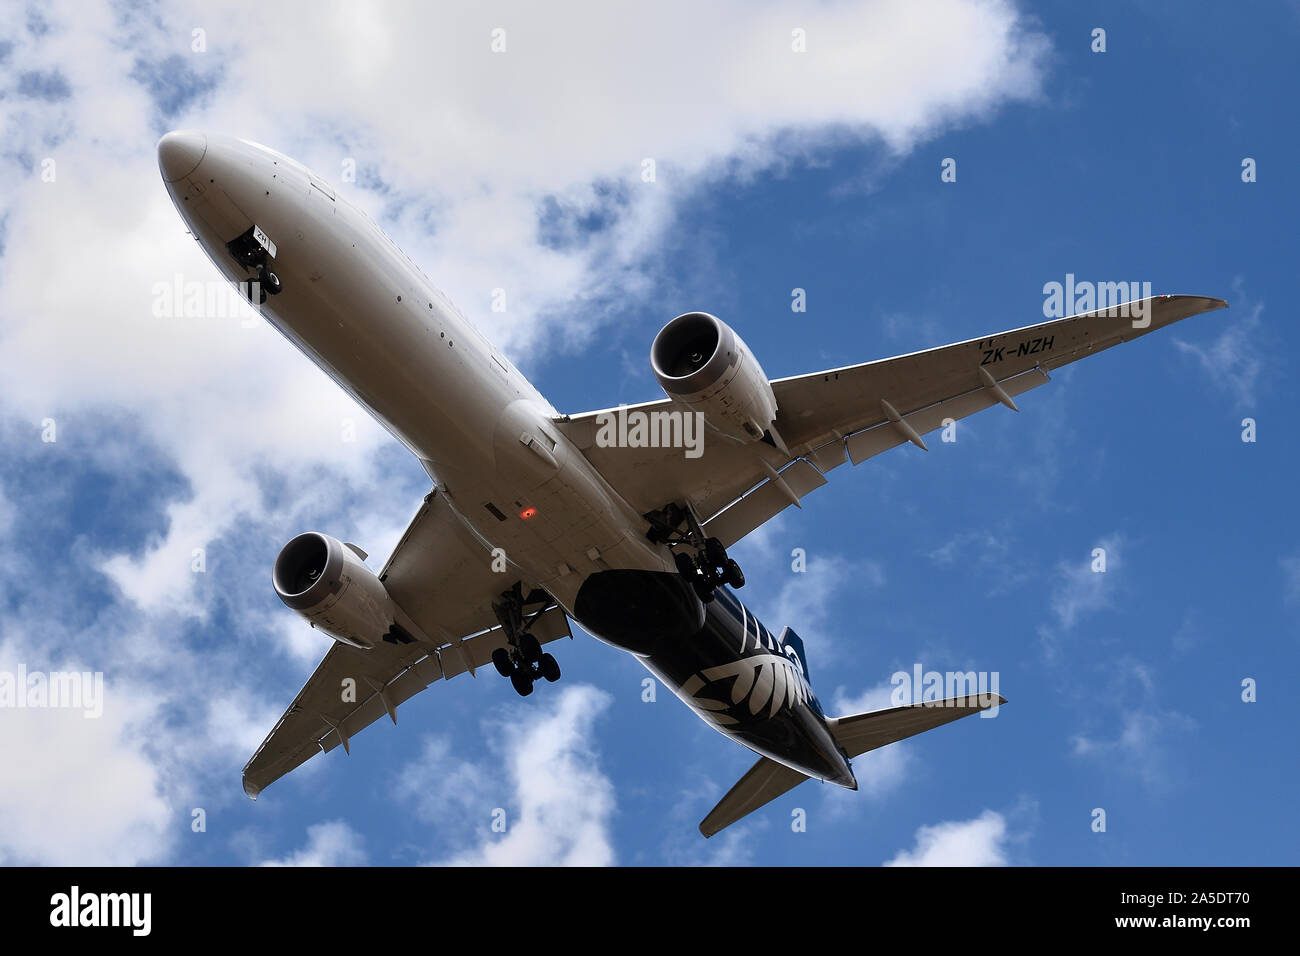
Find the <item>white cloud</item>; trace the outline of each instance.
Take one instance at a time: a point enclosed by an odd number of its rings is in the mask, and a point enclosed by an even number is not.
[[[861,805],[863,798],[880,799],[900,789],[907,781],[915,761],[905,740],[865,753],[853,759],[853,770],[859,785],[858,793],[843,792],[838,788],[824,787],[828,805],[837,811],[850,812]],[[831,709],[834,716],[845,716],[886,709],[896,706],[890,699],[895,687],[888,682],[882,682],[855,696],[848,696],[842,688],[836,688]]]
[[[604,296],[649,296],[652,251],[671,241],[676,212],[702,183],[777,167],[851,140],[877,140],[900,152],[951,124],[983,116],[1003,101],[1035,96],[1046,45],[1006,3],[949,0],[923,10],[906,3],[827,5],[790,14],[735,1],[703,9],[684,3],[634,9],[501,3],[489,15],[472,8],[397,7],[380,22],[342,8],[305,17],[293,3],[262,11],[258,30],[227,32],[241,15],[237,3],[173,7],[143,16],[104,4],[54,3],[44,12],[49,31],[36,42],[16,23],[8,73],[40,69],[64,76],[71,96],[56,102],[0,99],[9,156],[57,161],[55,182],[40,182],[30,166],[5,170],[18,185],[0,211],[11,237],[0,265],[0,310],[13,318],[0,335],[0,367],[11,412],[32,416],[89,404],[130,409],[157,444],[172,451],[194,490],[188,501],[171,504],[169,532],[142,556],[106,556],[105,570],[141,607],[182,606],[193,584],[182,560],[259,505],[251,474],[259,464],[306,480],[324,467],[365,478],[369,455],[386,438],[333,384],[263,326],[247,329],[234,320],[155,320],[150,313],[154,286],[176,275],[211,280],[216,274],[183,230],[157,176],[153,153],[164,98],[181,110],[164,121],[231,131],[283,148],[338,182],[344,159],[358,163],[364,185],[341,184],[354,199],[374,209],[398,196],[389,230],[506,349],[542,355],[553,342],[580,344],[612,310],[595,304]],[[537,211],[549,196],[577,217],[599,213],[608,225],[584,241],[557,248],[540,234]],[[339,419],[348,414],[364,424],[355,445],[339,442]],[[509,311],[495,314],[484,307],[493,288],[507,289]],[[207,30],[207,53],[188,51],[195,24]],[[489,30],[507,30],[507,53],[491,54]],[[807,30],[808,53],[790,52],[793,26]],[[166,79],[150,90],[138,81],[164,63]],[[640,181],[645,156],[660,164],[656,183]],[[403,91],[420,90],[419,118],[414,117]],[[186,101],[184,91],[212,87]]]
[[[896,688],[892,683],[886,681],[869,688],[855,696],[847,695],[844,688],[837,688],[833,698],[833,708],[837,715],[850,715],[886,709],[897,706],[891,698]]]
[[[104,570],[138,606],[202,610],[191,599],[190,554],[261,508],[252,472],[270,462],[285,476],[342,476],[377,484],[368,459],[387,437],[323,375],[261,324],[245,329],[235,320],[159,320],[151,315],[153,288],[178,276],[211,280],[217,275],[183,231],[158,178],[153,153],[162,95],[183,104],[166,122],[234,131],[295,153],[337,181],[344,158],[359,164],[369,188],[341,183],[365,207],[402,195],[391,231],[506,349],[582,342],[610,309],[576,307],[604,294],[648,295],[646,252],[668,240],[675,212],[701,182],[753,173],[849,139],[881,139],[895,151],[1008,100],[1035,95],[1045,43],[1005,4],[950,0],[940,9],[916,10],[908,4],[836,5],[800,12],[810,52],[790,53],[788,14],[733,4],[628,10],[505,4],[485,13],[410,6],[386,16],[386,27],[341,9],[304,18],[293,4],[266,10],[259,30],[227,34],[238,5],[167,8],[155,19],[96,4],[51,4],[45,14],[50,30],[36,41],[16,21],[8,74],[38,69],[64,76],[71,95],[60,101],[0,100],[9,155],[56,160],[56,181],[40,182],[31,166],[7,169],[18,186],[0,208],[11,241],[0,263],[0,310],[13,318],[0,334],[0,366],[9,414],[40,416],[92,404],[129,410],[152,442],[170,452],[193,489],[185,501],[169,503],[169,530],[140,555],[104,555]],[[557,249],[540,236],[537,208],[548,195],[577,216],[599,211],[609,225],[588,241]],[[179,51],[166,87],[146,88],[138,78]],[[495,314],[482,307],[495,286],[507,289],[510,311]],[[355,445],[338,441],[343,415],[360,423]],[[507,53],[489,53],[489,29],[507,29]],[[394,90],[421,90],[421,122]],[[641,160],[650,155],[660,164],[655,184],[640,181]],[[207,29],[208,52],[189,52],[191,29]],[[213,88],[188,102],[178,93],[206,82]],[[323,49],[331,50],[331,70],[316,69]]]
[[[283,705],[269,705],[253,696],[245,687],[234,687],[223,692],[214,686],[209,688],[203,699],[203,705],[206,710],[206,724],[211,731],[210,744],[214,749],[225,749],[242,764],[256,751],[285,709]]]
[[[1055,627],[1040,626],[1039,634],[1047,654],[1052,657],[1057,653],[1062,636],[1075,628],[1079,621],[1086,617],[1112,607],[1121,583],[1115,572],[1121,568],[1121,555],[1125,542],[1120,532],[1112,532],[1087,549],[1087,554],[1075,561],[1058,563],[1050,599],[1050,609],[1055,619]],[[1093,555],[1097,548],[1104,550],[1104,555]]]
[[[883,865],[890,866],[1003,866],[1007,864],[1005,845],[1008,839],[1006,820],[1001,814],[988,809],[972,820],[923,826],[916,833],[914,849],[903,850]]]
[[[1138,778],[1149,791],[1158,792],[1172,788],[1184,772],[1180,763],[1171,756],[1178,738],[1194,730],[1197,721],[1183,713],[1160,705],[1157,679],[1149,667],[1129,658],[1123,658],[1115,662],[1108,692],[1101,699],[1118,703],[1102,710],[1114,711],[1117,726],[1110,734],[1080,731],[1070,737],[1070,751],[1077,757],[1093,761],[1107,773],[1117,772]],[[1093,702],[1089,707],[1087,719],[1090,726],[1100,725],[1104,717]]]
[[[661,859],[646,862],[671,866],[744,866],[752,861],[755,846],[759,845],[772,820],[771,807],[766,807],[708,839],[702,839],[697,825],[731,786],[731,780],[721,779],[715,765],[702,765],[690,771],[696,782],[680,789],[669,800],[670,809],[659,849]]]
[[[441,865],[610,865],[616,861],[610,826],[616,803],[613,783],[600,771],[594,740],[596,720],[611,703],[609,695],[587,684],[567,685],[550,702],[522,704],[510,709],[510,719],[489,723],[484,736],[498,741],[488,758],[472,761],[453,758],[446,741],[435,737],[427,742],[422,758],[404,767],[397,776],[396,796],[414,803],[420,817],[433,824],[438,845],[462,843],[462,848],[436,861]],[[505,833],[492,831],[500,811],[504,813]]]
[[[188,607],[201,611],[201,606],[194,606],[185,601],[195,580],[196,552],[205,550],[232,515],[244,510],[247,502],[257,502],[259,495],[253,483],[229,468],[219,466],[204,472],[200,493],[186,501],[171,502],[167,507],[168,530],[166,536],[139,556],[113,554],[103,559],[102,570],[121,590],[126,597],[145,610],[169,607]]]
[[[963,554],[970,550],[978,549],[981,561],[995,560],[1006,553],[1007,545],[987,531],[965,531],[955,535],[942,545],[930,551],[927,555],[933,563],[942,566],[948,566],[954,563],[959,554]]]
[[[281,859],[263,861],[260,865],[267,866],[332,867],[365,865],[366,861],[363,837],[342,820],[335,820],[312,825],[307,830],[308,839],[306,845]]]
[[[1300,603],[1300,554],[1283,557],[1279,561],[1284,580],[1284,598],[1287,604]]]
[[[799,539],[792,538],[785,526],[786,516],[782,515],[757,529],[730,550],[748,574],[756,580],[781,582],[775,589],[744,591],[738,595],[776,635],[786,626],[791,626],[804,642],[809,656],[809,666],[815,673],[819,665],[834,661],[841,648],[837,646],[832,628],[834,599],[843,597],[849,584],[861,595],[869,590],[878,590],[885,585],[885,571],[879,562],[868,559],[851,560],[837,554],[803,548],[803,571],[794,571],[792,549]]]
[[[664,864],[670,866],[726,867],[746,866],[752,864],[755,848],[762,845],[759,833],[766,829],[766,820],[761,814],[771,810],[770,806],[760,809],[751,819],[733,824],[708,840],[702,839],[696,824],[684,820],[674,824],[676,831],[667,838],[661,848]]]
[[[461,827],[468,823],[473,830],[488,827],[491,821],[491,812],[500,793],[498,774],[482,763],[456,757],[452,752],[452,742],[448,736],[430,736],[423,741],[420,756],[399,771],[394,788],[395,795],[413,806],[420,819],[436,825]]]
[[[990,595],[1000,595],[1023,584],[1033,576],[1014,535],[1004,532],[996,534],[985,529],[969,529],[957,533],[926,554],[931,562],[940,567],[958,566],[964,570],[981,572],[988,582],[986,589]]]
[[[610,310],[573,308],[575,291],[647,294],[645,252],[666,239],[675,211],[698,182],[781,164],[843,139],[880,137],[898,151],[957,119],[980,115],[1002,100],[1033,95],[1045,41],[1024,29],[1009,5],[951,1],[923,13],[903,3],[800,11],[810,52],[790,53],[788,17],[782,11],[662,5],[642,10],[501,5],[491,14],[411,5],[386,17],[387,28],[340,10],[304,18],[293,4],[265,11],[262,25],[230,42],[224,4],[162,10],[156,22],[96,4],[53,4],[45,15],[51,30],[37,44],[15,25],[9,72],[40,69],[65,75],[71,96],[53,104],[0,100],[11,155],[56,159],[56,181],[40,182],[30,168],[7,171],[21,184],[0,210],[13,237],[0,264],[0,310],[13,317],[0,335],[8,411],[31,416],[93,404],[130,409],[156,443],[174,454],[194,493],[169,505],[169,531],[141,556],[106,555],[104,570],[141,607],[182,606],[190,593],[189,556],[259,505],[251,471],[273,460],[277,471],[306,478],[325,467],[367,479],[367,458],[385,437],[332,383],[262,325],[244,329],[234,320],[159,320],[150,315],[155,283],[216,276],[194,243],[188,242],[158,178],[152,151],[159,123],[149,92],[132,77],[187,46],[194,24],[206,24],[209,52],[182,56],[173,84],[191,70],[216,85],[169,121],[236,131],[301,155],[334,180],[344,158],[378,174],[410,218],[388,227],[508,349],[547,344],[556,321],[577,342]],[[558,250],[539,238],[538,203],[555,195],[579,213],[604,210],[611,225],[589,243]],[[510,310],[502,315],[481,307],[496,286],[508,290]],[[487,33],[494,23],[507,28],[507,53],[490,54]],[[656,184],[640,182],[640,161],[648,154],[662,165]],[[401,90],[420,90],[425,122],[414,122]],[[343,415],[362,425],[355,444],[337,438]],[[351,186],[353,197],[374,208],[382,194]],[[332,69],[317,70],[322,49],[331,51]],[[602,198],[602,184],[614,184],[614,200]],[[608,37],[629,35],[638,43],[610,43]],[[671,65],[708,62],[704,71]]]
[[[0,709],[0,760],[13,769],[0,789],[0,811],[12,825],[0,832],[0,859],[48,865],[164,863],[191,838],[190,812],[199,806],[210,814],[240,798],[237,772],[284,707],[284,700],[269,705],[249,688],[248,658],[231,639],[243,637],[242,626],[222,631],[222,640],[201,645],[190,641],[193,622],[171,614],[146,615],[131,607],[80,599],[90,571],[85,553],[75,547],[66,559],[46,562],[38,550],[34,565],[22,538],[32,517],[26,513],[6,532],[0,532],[0,604],[9,609],[0,621],[0,670],[103,672],[103,717],[85,720],[78,711]],[[71,533],[58,518],[39,518],[57,538]]]
[[[914,764],[913,756],[905,741],[885,746],[854,758],[852,767],[860,788],[856,794],[826,788],[826,793],[837,805],[849,809],[849,800],[866,798],[879,799],[897,791],[908,781],[910,771]]]
[[[1242,281],[1238,278],[1233,284],[1238,300],[1237,308],[1211,316],[1223,324],[1223,331],[1207,346],[1199,346],[1180,338],[1175,338],[1174,343],[1181,352],[1194,358],[1216,388],[1230,395],[1238,409],[1249,410],[1255,405],[1258,382],[1269,366],[1260,330],[1263,303],[1243,301]]]
[[[492,9],[394,6],[382,20],[356,8],[272,5],[249,31],[237,2],[148,8],[57,0],[41,7],[48,32],[29,35],[21,6],[0,10],[0,33],[15,44],[0,67],[1,174],[11,186],[0,197],[0,369],[3,421],[59,420],[61,443],[92,422],[112,422],[111,440],[80,445],[107,473],[146,450],[176,472],[186,491],[157,503],[166,525],[143,544],[94,543],[93,567],[117,588],[91,622],[64,622],[68,600],[22,572],[7,579],[21,611],[3,622],[5,640],[42,634],[50,644],[98,654],[132,677],[132,708],[83,732],[56,722],[7,747],[35,770],[0,796],[29,829],[3,844],[6,860],[135,862],[166,858],[171,825],[195,790],[232,791],[242,752],[287,701],[258,699],[246,655],[272,647],[307,660],[326,649],[290,617],[267,618],[268,568],[248,571],[252,541],[287,538],[309,521],[349,522],[367,536],[357,541],[381,560],[428,486],[413,460],[404,482],[394,478],[393,442],[361,409],[263,323],[245,329],[237,319],[156,319],[151,312],[157,283],[215,279],[215,271],[188,237],[158,178],[153,145],[165,127],[196,126],[245,135],[301,158],[375,216],[487,334],[517,356],[581,347],[627,300],[669,295],[675,281],[655,272],[665,250],[686,241],[673,227],[700,189],[805,161],[844,143],[876,142],[897,156],[953,124],[980,119],[1003,102],[1036,96],[1046,44],[1007,3],[947,0],[922,10],[905,2],[801,8],[796,25],[779,6],[663,4],[648,8],[500,4]],[[586,689],[549,716],[538,750],[573,764],[584,790],[553,781],[522,752],[508,763],[519,787],[510,834],[459,859],[612,861],[607,828],[614,800],[602,775],[583,766],[596,692]],[[101,821],[81,789],[49,799],[67,753],[107,781],[111,822]],[[779,616],[805,614],[835,578],[797,582],[777,601]],[[31,70],[62,80],[68,97],[36,100],[16,93],[18,76]],[[345,832],[313,833],[301,856],[350,854]],[[188,637],[220,612],[230,641],[198,648]],[[103,840],[73,843],[55,810],[102,828]],[[538,213],[552,198],[569,242],[547,241]],[[0,531],[14,554],[14,508],[0,505]],[[489,53],[489,29],[507,28],[508,53]],[[490,313],[488,292],[505,287],[510,311]],[[792,27],[807,29],[808,53],[789,52]],[[207,53],[189,52],[194,27],[207,30]],[[194,549],[207,549],[208,573],[190,571]],[[644,157],[657,160],[657,182],[640,181]],[[344,159],[357,161],[360,183],[340,178]],[[588,214],[606,222],[596,231],[571,228]],[[355,442],[341,440],[341,419],[355,421]],[[39,178],[45,159],[54,161],[54,181]],[[220,686],[223,691],[196,701],[193,690]],[[570,835],[557,849],[554,828]]]
[[[144,688],[107,680],[103,689],[103,716],[88,719],[80,709],[57,708],[41,709],[0,708],[0,765],[5,767],[4,783],[0,788],[0,864],[120,866],[161,862],[171,848],[177,828],[177,813],[164,794],[164,781],[149,747],[150,729],[160,702]],[[7,640],[0,644],[0,673],[66,670],[79,672],[90,669],[74,660],[55,667]]]
[[[0,535],[4,535],[9,531],[15,516],[15,509],[13,505],[6,496],[2,487],[0,487]]]

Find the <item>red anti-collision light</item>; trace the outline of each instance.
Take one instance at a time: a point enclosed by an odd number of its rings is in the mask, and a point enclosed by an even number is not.
[[[520,518],[524,520],[528,520],[534,517],[537,513],[536,508],[530,506],[523,509],[519,514]]]

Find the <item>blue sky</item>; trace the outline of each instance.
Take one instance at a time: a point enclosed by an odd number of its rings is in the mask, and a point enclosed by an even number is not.
[[[503,4],[439,14],[414,9],[362,24],[332,6],[310,27],[223,35],[224,4],[128,12],[95,4],[10,9],[0,21],[0,165],[0,591],[0,671],[102,670],[105,714],[0,709],[0,863],[231,863],[1294,864],[1292,704],[1300,598],[1300,534],[1293,503],[1296,333],[1287,318],[1294,259],[1296,129],[1282,108],[1297,87],[1295,6],[1229,9],[1210,4],[989,4],[951,1],[920,12],[907,5],[726,5],[703,18],[674,3],[631,23],[572,4],[544,14]],[[996,671],[1008,704],[995,719],[969,719],[855,761],[861,793],[808,783],[707,843],[694,827],[753,760],[702,723],[663,688],[647,703],[639,664],[580,633],[557,650],[565,678],[522,701],[495,674],[438,684],[356,739],[247,801],[238,771],[326,649],[271,592],[270,565],[285,540],[309,528],[361,543],[380,563],[428,488],[421,467],[275,334],[230,317],[150,315],[155,283],[213,279],[157,180],[153,147],[162,131],[188,125],[244,135],[301,159],[370,213],[564,412],[658,397],[646,354],[656,330],[677,313],[703,308],[733,325],[774,378],[901,353],[1041,321],[1045,282],[1149,281],[1154,292],[1221,296],[1232,305],[1057,371],[1050,385],[958,424],[957,442],[900,448],[851,469],[734,549],[750,582],[739,595],[772,630],[790,624],[806,639],[814,684],[829,711],[881,706],[899,669]],[[666,64],[708,61],[713,69],[686,78]],[[508,51],[492,59],[490,30],[506,29]],[[790,311],[792,289],[806,289],[807,313]],[[507,290],[507,311],[490,311],[492,289]],[[957,182],[940,182],[943,159],[956,160]],[[807,31],[807,53],[789,49],[795,28]],[[640,180],[643,158],[656,159],[656,182]],[[1106,53],[1091,52],[1095,27],[1106,29]]]

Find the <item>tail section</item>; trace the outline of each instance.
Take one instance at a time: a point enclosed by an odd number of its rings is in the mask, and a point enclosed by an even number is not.
[[[845,756],[850,759],[956,720],[1007,703],[1003,697],[993,695],[960,697],[903,706],[826,720],[827,727]],[[809,777],[803,773],[763,756],[731,789],[699,825],[700,832],[707,838],[789,791]],[[787,627],[781,637],[782,642],[797,653],[806,675],[802,641]]]

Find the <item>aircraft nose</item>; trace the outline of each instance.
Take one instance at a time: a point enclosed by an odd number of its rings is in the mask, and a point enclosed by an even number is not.
[[[166,133],[159,142],[157,147],[159,168],[163,179],[169,183],[175,182],[191,174],[199,165],[207,151],[207,138],[202,132],[194,130],[180,130]]]

